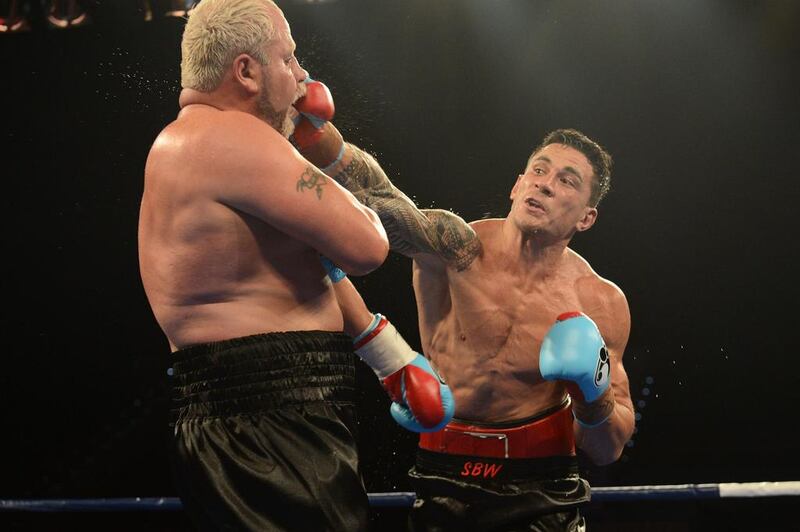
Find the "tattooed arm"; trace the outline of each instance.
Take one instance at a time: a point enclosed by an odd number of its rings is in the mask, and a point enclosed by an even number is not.
[[[458,215],[442,210],[419,210],[411,200],[391,183],[375,159],[364,151],[350,144],[346,144],[338,130],[328,121],[320,125],[314,125],[313,140],[307,135],[308,127],[304,128],[301,138],[290,136],[302,155],[352,193],[363,204],[377,212],[389,238],[391,249],[408,256],[427,262],[432,258],[437,259],[459,271],[466,269],[481,252],[481,244],[475,232]],[[309,107],[324,109],[327,117],[333,115],[333,102],[330,93],[324,85],[317,81],[310,81],[318,89],[311,105],[304,96],[297,104],[307,111]],[[301,121],[301,125],[311,123]]]
[[[216,155],[203,165],[204,174],[226,178],[209,179],[206,186],[217,201],[229,207],[253,216],[294,239],[316,250],[353,275],[363,275],[377,268],[384,260],[388,251],[388,239],[376,213],[361,203],[350,193],[302,157],[274,129],[257,119],[238,120],[239,115],[232,115],[232,119],[221,122],[213,133],[221,145],[203,151]]]
[[[466,269],[481,252],[481,244],[474,230],[460,217],[449,211],[438,209],[421,210],[401,191],[393,185],[375,159],[364,151],[350,144],[346,144],[345,153],[340,164],[327,172],[362,203],[377,213],[387,233],[392,250],[411,257],[421,254],[436,256],[459,271]]]
[[[376,160],[370,155],[352,144],[344,143],[341,135],[332,124],[326,122],[324,135],[319,143],[301,153],[312,162],[325,168],[325,172],[353,194],[359,201],[377,213],[387,233],[391,249],[409,257],[422,258],[435,257],[459,271],[466,269],[481,252],[481,243],[473,229],[460,217],[449,211],[437,209],[418,209],[414,202],[392,184]]]

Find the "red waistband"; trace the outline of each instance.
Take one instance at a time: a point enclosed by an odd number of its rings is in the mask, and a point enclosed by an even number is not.
[[[489,427],[459,422],[451,422],[440,431],[431,433],[421,433],[419,445],[422,449],[441,453],[500,458],[537,458],[555,456],[575,456],[575,445],[573,429],[573,417],[569,402],[555,412],[544,417],[522,425],[508,428]]]

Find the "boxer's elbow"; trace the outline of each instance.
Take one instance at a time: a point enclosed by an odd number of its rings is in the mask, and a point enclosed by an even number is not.
[[[381,231],[381,235],[360,241],[358,247],[358,252],[352,256],[351,260],[342,269],[349,274],[356,276],[366,275],[381,266],[386,259],[389,251],[389,244],[386,238],[385,232]]]
[[[586,428],[580,427],[576,435],[576,442],[578,446],[591,461],[594,465],[601,466],[609,465],[615,462],[620,458],[627,443],[630,439],[632,432],[627,430],[627,427],[611,426],[606,424],[595,428]]]
[[[385,232],[381,231],[383,236],[376,244],[375,247],[374,256],[372,262],[370,266],[370,271],[376,269],[383,264],[387,257],[390,250],[390,245],[386,236]]]
[[[621,457],[624,446],[620,445],[621,446],[610,446],[607,448],[597,448],[587,452],[587,454],[593,463],[594,465],[601,466],[609,465],[617,461]]]
[[[340,237],[338,250],[341,255],[338,261],[334,261],[338,267],[350,275],[357,276],[365,275],[377,269],[386,260],[390,247],[386,231],[374,211],[361,205],[363,217],[354,219],[349,225],[349,230],[345,236]]]

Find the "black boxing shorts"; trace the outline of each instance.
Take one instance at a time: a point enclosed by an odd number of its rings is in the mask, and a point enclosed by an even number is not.
[[[586,528],[577,506],[589,501],[589,484],[579,476],[572,425],[572,413],[568,401],[536,417],[509,423],[496,424],[478,423],[455,419],[440,432],[421,434],[416,463],[409,474],[418,496],[411,514],[412,529],[416,531],[464,530],[498,531],[505,530],[580,531]]]
[[[173,475],[185,509],[200,530],[271,530],[357,531],[367,529],[369,505],[359,470],[355,438],[355,373],[351,339],[343,334],[318,331],[263,334],[192,346],[172,353],[172,417],[171,452]]]

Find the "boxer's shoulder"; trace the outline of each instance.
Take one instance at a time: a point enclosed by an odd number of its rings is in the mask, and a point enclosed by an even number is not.
[[[578,287],[579,297],[591,318],[593,312],[607,313],[611,315],[623,318],[629,314],[629,308],[626,297],[622,290],[613,282],[594,274],[593,276],[581,279],[576,285]]]
[[[582,256],[568,248],[567,257],[569,269],[574,277],[574,285],[578,296],[587,310],[601,308],[617,311],[628,308],[627,301],[621,288],[613,282],[600,276]]]
[[[265,150],[275,145],[289,150],[289,144],[276,130],[252,114],[236,110],[221,110],[211,106],[202,104],[193,104],[182,109],[176,120],[167,126],[161,135],[180,140],[184,148],[195,149],[199,147],[220,148],[239,151],[250,150],[255,143],[265,143]]]
[[[491,254],[496,246],[500,246],[501,240],[503,223],[503,219],[495,218],[491,218],[473,221],[469,223],[470,227],[474,230],[480,241],[483,249],[482,255]]]
[[[610,349],[615,349],[626,344],[630,329],[630,310],[626,297],[620,288],[614,283],[592,272],[592,274],[581,277],[574,284],[579,303],[580,309],[596,323]]]
[[[488,218],[486,219],[482,219],[469,222],[470,227],[480,236],[484,236],[488,238],[498,235],[502,228],[504,218]]]
[[[236,177],[244,177],[248,175],[263,175],[278,167],[285,170],[284,166],[290,165],[297,175],[301,174],[303,160],[286,139],[265,122],[248,113],[231,110],[222,111],[204,106],[190,106],[203,108],[194,113],[182,116],[164,131],[172,137],[175,148],[173,155],[176,159],[185,159],[186,164],[200,170],[200,174],[212,176],[222,173],[228,176],[228,182]]]

